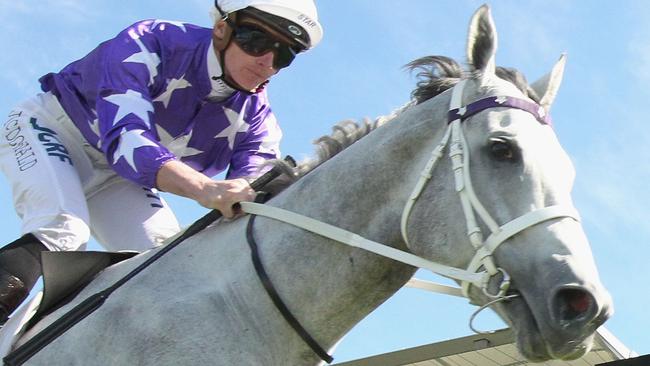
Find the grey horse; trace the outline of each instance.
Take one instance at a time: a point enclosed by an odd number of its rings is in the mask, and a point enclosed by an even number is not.
[[[515,332],[520,353],[534,361],[578,358],[589,350],[594,332],[612,313],[611,299],[599,280],[589,245],[576,215],[562,214],[524,225],[487,252],[481,233],[499,236],[513,221],[549,207],[572,207],[573,168],[546,118],[562,78],[563,57],[548,76],[529,86],[515,71],[494,67],[497,36],[489,10],[485,5],[472,18],[467,49],[469,72],[463,71],[454,61],[440,57],[425,58],[411,64],[425,76],[414,94],[416,101],[397,112],[385,124],[357,140],[331,158],[301,168],[301,177],[266,204],[316,219],[449,268],[471,268],[471,273],[490,273],[483,287],[459,280],[472,303],[481,304],[496,300],[493,308]],[[104,305],[31,358],[26,365],[317,365],[323,362],[283,318],[261,284],[251,262],[245,231],[250,216],[219,222],[192,237],[114,292]],[[293,314],[321,347],[330,351],[351,328],[403,286],[413,275],[417,268],[336,241],[268,217],[258,217],[251,230],[259,248],[261,259],[277,291]],[[465,118],[456,130],[465,158],[439,158],[423,185],[422,173],[434,152],[458,149],[457,145],[443,145],[454,97],[459,106],[454,113],[461,114],[477,100],[514,100],[539,109],[493,106]],[[22,344],[88,296],[106,288],[155,253],[154,249],[105,270],[71,302],[39,322],[18,341]],[[333,137],[322,142],[331,147],[349,134],[346,127],[339,127]],[[469,198],[461,199],[463,190],[470,192]],[[464,86],[459,92],[456,87],[461,79]],[[413,200],[415,185],[421,186]],[[477,229],[468,235],[468,226]],[[463,172],[465,181],[456,179]]]

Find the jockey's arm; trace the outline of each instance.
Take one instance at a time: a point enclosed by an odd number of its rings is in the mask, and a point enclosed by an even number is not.
[[[251,188],[245,179],[214,180],[195,170],[181,161],[175,160],[168,160],[159,170],[156,177],[156,185],[158,189],[195,200],[200,204],[205,207],[219,210],[225,218],[233,218],[237,212],[234,212],[232,206],[236,203],[243,201],[252,201],[255,197],[255,193]]]

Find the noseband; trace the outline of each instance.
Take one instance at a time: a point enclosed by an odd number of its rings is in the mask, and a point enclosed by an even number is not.
[[[487,211],[474,192],[471,180],[469,161],[469,149],[461,126],[463,119],[490,108],[513,108],[529,112],[542,124],[551,125],[551,120],[543,108],[534,102],[510,96],[494,96],[484,98],[463,106],[461,102],[466,81],[462,80],[453,87],[448,116],[448,126],[443,138],[433,151],[404,208],[401,219],[401,231],[404,241],[409,244],[407,232],[409,219],[414,206],[426,186],[433,176],[433,171],[447,146],[455,179],[455,189],[459,196],[465,218],[468,239],[476,252],[466,270],[439,264],[406,252],[372,241],[350,232],[305,216],[276,207],[250,202],[241,202],[241,208],[246,213],[268,217],[303,229],[333,240],[378,254],[415,267],[428,270],[434,273],[461,282],[461,289],[443,285],[419,281],[411,286],[451,295],[468,297],[471,286],[477,286],[490,300],[476,311],[470,319],[470,328],[478,333],[485,333],[475,329],[472,324],[475,316],[482,310],[499,302],[508,300],[520,295],[507,293],[510,285],[510,275],[495,263],[492,255],[500,245],[513,236],[535,225],[552,219],[569,218],[579,221],[577,212],[572,206],[558,205],[545,207],[529,212],[502,225],[498,224]],[[333,359],[308,334],[292,315],[281,311],[285,318],[305,341],[321,358],[329,363]],[[280,310],[286,307],[269,281],[262,279],[267,291]],[[489,235],[486,240],[476,219],[477,215],[489,230]],[[489,286],[493,279],[498,289],[490,293]],[[252,217],[248,228],[252,230]]]

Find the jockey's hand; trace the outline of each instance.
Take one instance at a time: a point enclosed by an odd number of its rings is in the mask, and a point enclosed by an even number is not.
[[[209,208],[216,209],[226,218],[230,219],[241,213],[239,208],[234,206],[238,203],[244,201],[253,201],[257,195],[245,179],[234,179],[230,180],[212,180],[203,185],[202,193],[197,200],[202,206]]]
[[[158,189],[175,194],[193,199],[203,206],[209,208],[219,210],[225,218],[232,218],[240,213],[239,209],[233,209],[233,205],[239,202],[246,201],[253,201],[256,194],[245,179],[219,180],[214,180],[195,170],[182,162],[175,160],[170,160],[163,165],[158,172],[156,183]]]

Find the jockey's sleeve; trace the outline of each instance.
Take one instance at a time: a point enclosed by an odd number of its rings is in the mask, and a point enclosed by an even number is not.
[[[235,146],[233,151],[227,176],[230,179],[234,178],[258,176],[265,171],[259,169],[266,160],[280,158],[281,154],[279,145],[282,137],[282,132],[273,113],[266,103],[251,120],[249,129],[245,140]]]
[[[160,75],[161,61],[161,48],[156,37],[152,35],[153,29],[142,24],[127,29],[103,45],[102,65],[97,65],[101,74],[96,103],[96,108],[100,142],[99,147],[104,153],[109,164],[119,175],[148,187],[154,187],[157,172],[164,163],[175,158],[174,154],[160,143],[152,120],[154,109],[150,91],[160,87],[164,81]]]

